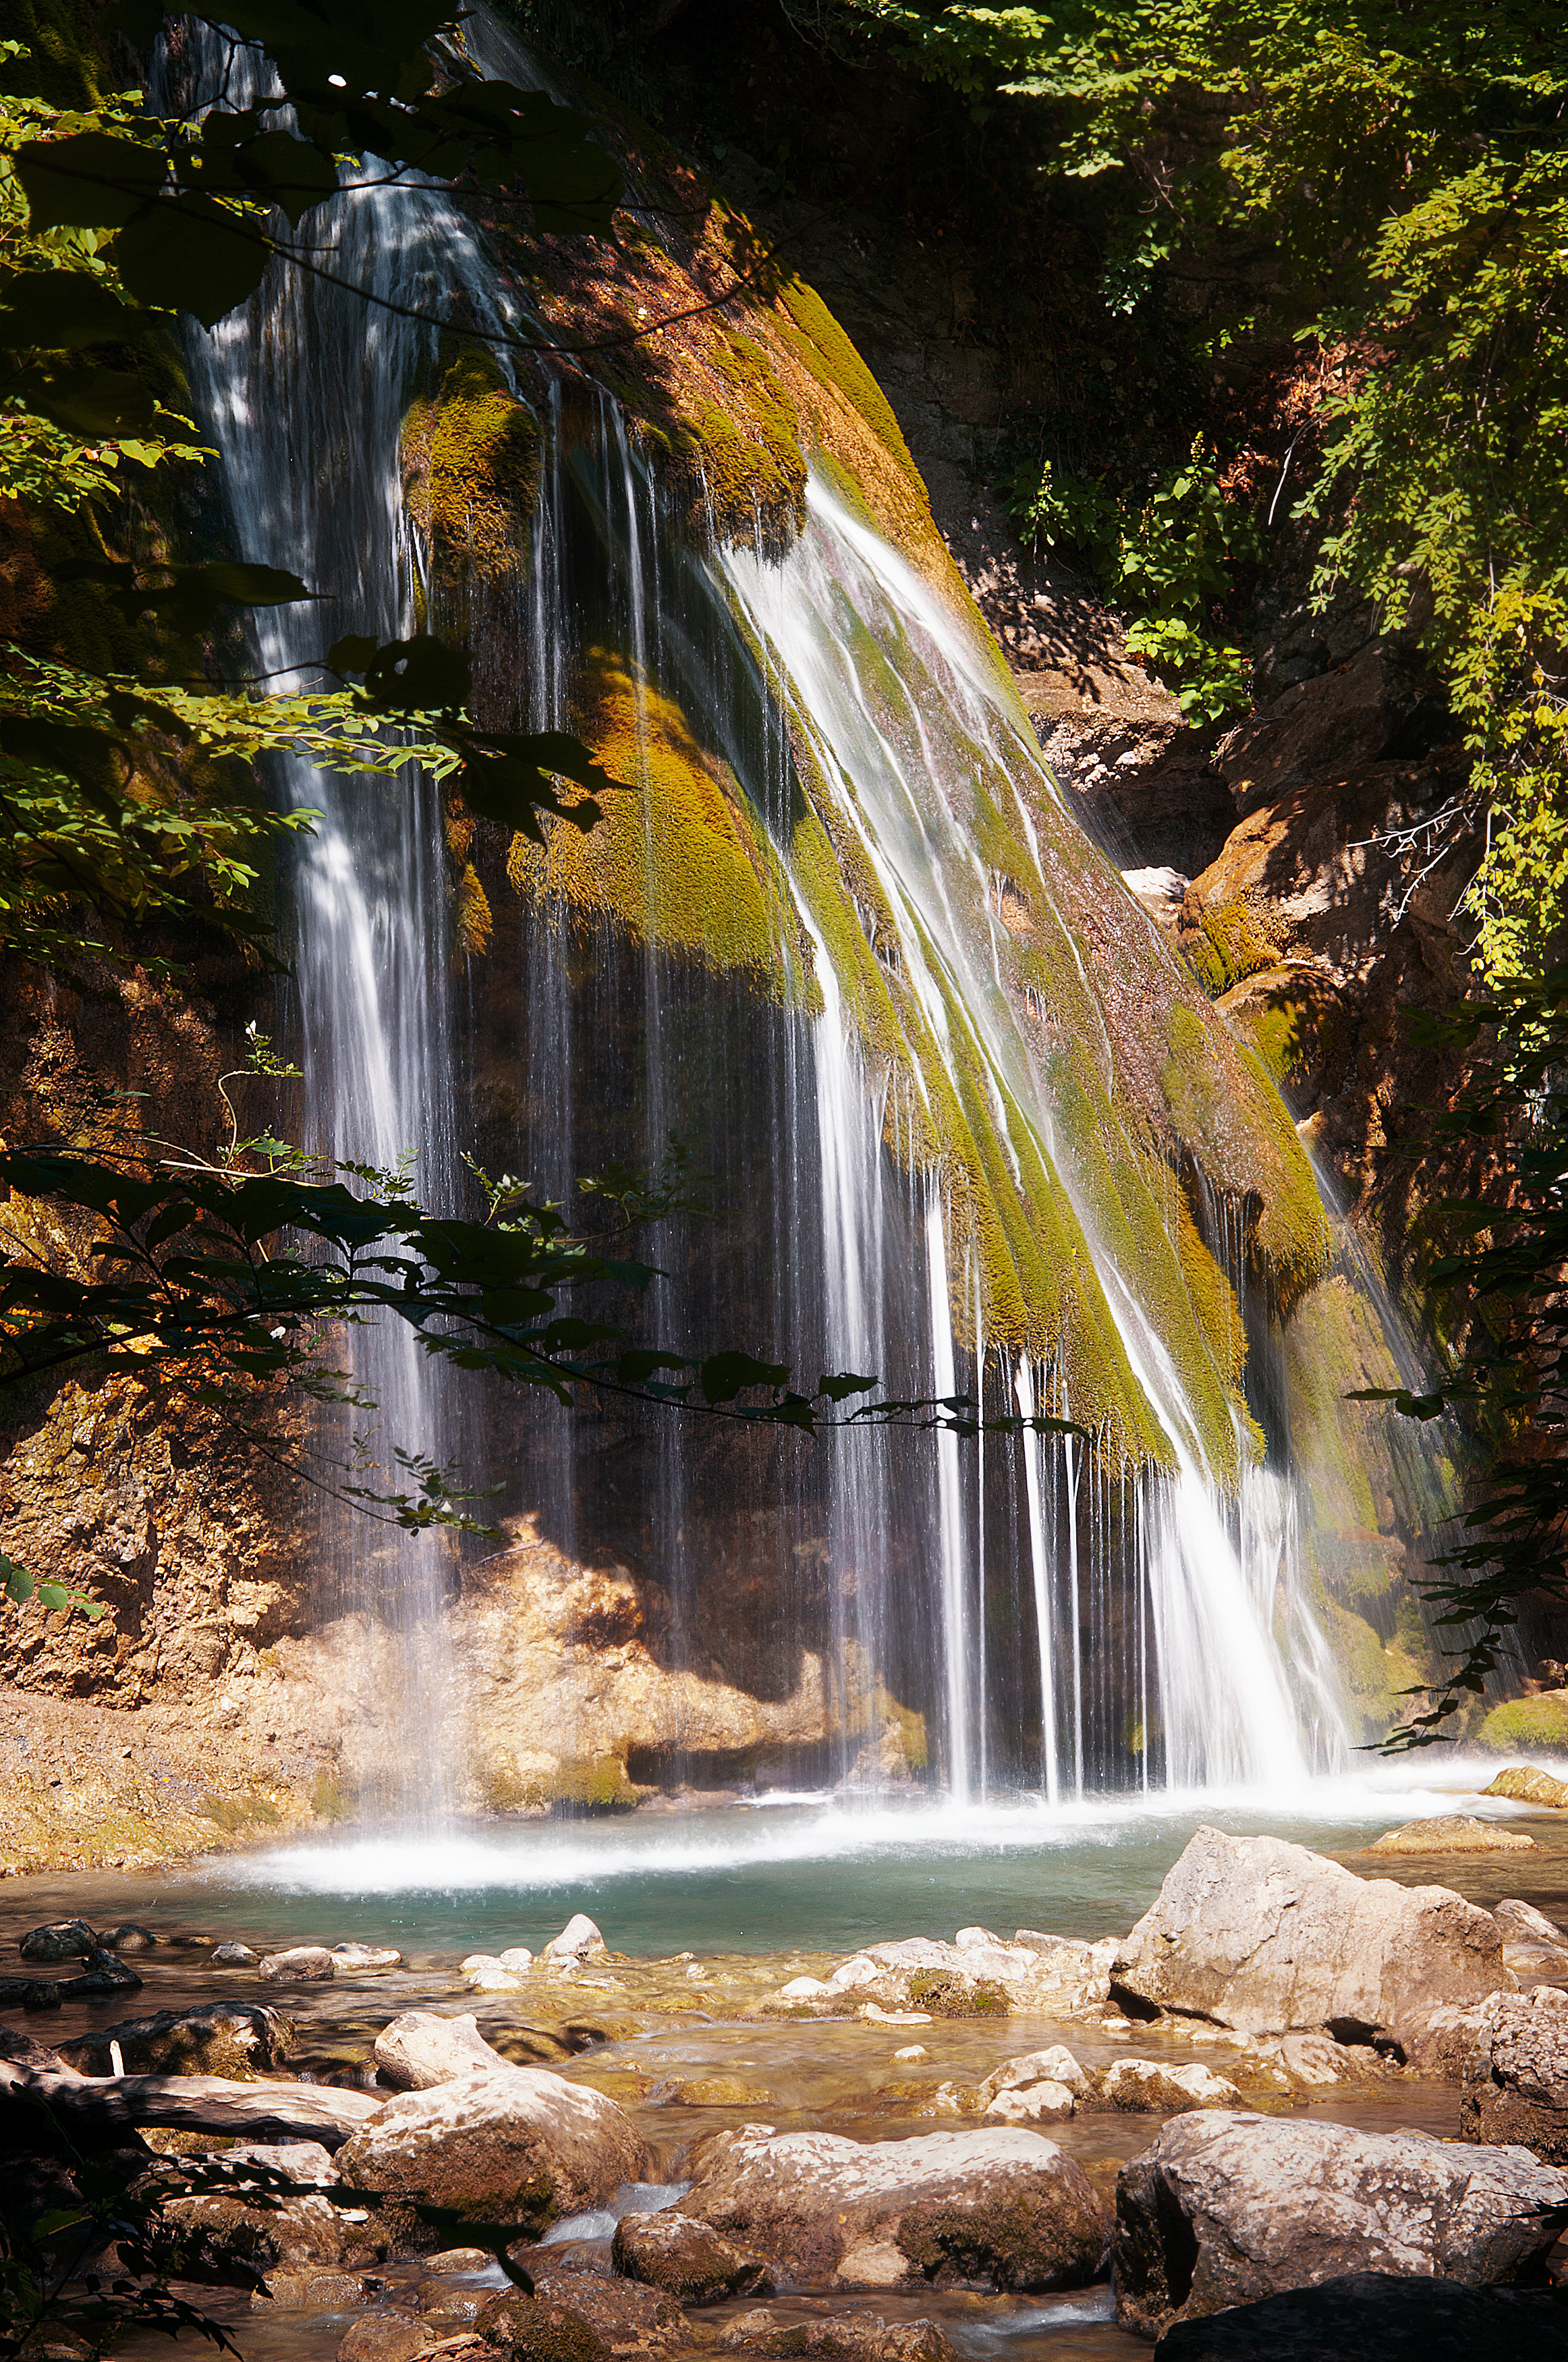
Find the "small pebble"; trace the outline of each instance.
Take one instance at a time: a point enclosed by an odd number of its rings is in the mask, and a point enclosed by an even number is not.
[[[895,2061],[905,2063],[913,2063],[926,2060],[930,2054],[923,2045],[914,2044],[897,2050],[892,2054]]]

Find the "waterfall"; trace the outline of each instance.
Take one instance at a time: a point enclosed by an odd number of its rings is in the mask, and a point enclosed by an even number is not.
[[[731,1342],[818,1371],[876,1372],[893,1391],[1077,1422],[1067,1434],[834,1433],[815,1445],[593,1403],[569,1418],[439,1381],[400,1330],[357,1331],[352,1371],[380,1402],[380,1440],[467,1462],[552,1554],[539,1584],[630,1583],[655,1692],[632,1738],[611,1737],[591,1680],[469,1701],[450,1656],[462,1643],[461,1570],[440,1543],[322,1513],[323,1617],[381,1628],[353,1708],[376,1731],[377,1801],[435,1816],[553,1777],[561,1794],[602,1795],[606,1746],[619,1779],[682,1779],[701,1762],[864,1785],[934,1770],[957,1804],[1021,1786],[1054,1804],[1110,1786],[1291,1786],[1343,1758],[1347,1726],[1304,1545],[1299,1484],[1280,1438],[1258,1427],[1228,1360],[1269,1350],[1234,1195],[1196,1185],[1204,1282],[1224,1311],[1203,1328],[1173,1241],[1189,1211],[1182,1183],[1127,1127],[1126,1032],[1110,1024],[1061,847],[1092,865],[984,635],[825,466],[812,470],[801,528],[780,557],[756,517],[750,538],[691,531],[613,392],[557,370],[497,370],[536,440],[537,476],[507,578],[458,597],[405,505],[399,438],[444,365],[434,331],[276,269],[245,313],[188,343],[193,403],[219,454],[237,551],[317,581],[332,606],[265,611],[253,634],[257,671],[288,686],[345,630],[400,635],[419,617],[469,635],[488,724],[579,730],[633,793],[589,839],[506,853],[488,957],[456,961],[439,796],[414,769],[392,784],[347,782],[282,764],[279,792],[324,814],[287,879],[294,970],[285,1037],[303,1045],[302,1138],[334,1157],[390,1167],[410,1154],[423,1198],[460,1206],[463,1152],[570,1203],[578,1175],[614,1158],[654,1165],[677,1131],[713,1173],[720,1222],[680,1221],[657,1244],[649,1320],[679,1350]],[[342,279],[434,312],[458,292],[480,322],[516,323],[533,302],[440,192],[360,184],[313,218]],[[1108,868],[1090,869],[1138,977],[1192,991]],[[517,1739],[503,1779],[470,1770],[503,1727]],[[1029,1258],[1061,1300],[1053,1329],[1020,1277]],[[532,76],[505,35],[479,26],[504,72]]]
[[[371,167],[346,175],[343,199],[311,218],[317,248],[347,287],[272,264],[259,295],[207,334],[186,323],[185,355],[193,404],[215,447],[236,552],[295,572],[324,594],[324,604],[256,610],[248,636],[256,675],[278,692],[331,684],[321,664],[329,642],[349,631],[392,639],[412,628],[415,558],[403,503],[397,442],[407,392],[430,332],[347,291],[359,286],[389,302],[438,304],[458,255],[481,278],[480,257],[448,203],[433,191],[370,188]],[[277,790],[293,808],[321,814],[282,879],[292,972],[281,1015],[282,1047],[298,1052],[304,1082],[266,1121],[322,1159],[394,1171],[407,1164],[425,1202],[450,1201],[458,1153],[453,1110],[451,969],[437,799],[414,766],[386,782],[348,780],[298,760],[278,761]],[[318,1590],[323,1615],[365,1627],[342,1661],[357,1710],[380,1730],[376,1765],[360,1784],[371,1807],[442,1818],[448,1804],[453,1709],[441,1617],[447,1553],[439,1537],[377,1526],[328,1494],[319,1516]],[[320,1443],[332,1462],[369,1456],[355,1481],[380,1492],[409,1489],[398,1450],[445,1461],[457,1445],[447,1389],[401,1322],[350,1330],[339,1344],[350,1381],[377,1408],[332,1419]],[[243,105],[260,94],[251,50],[236,53],[209,28],[185,27],[168,64],[203,95],[227,81],[229,103]]]

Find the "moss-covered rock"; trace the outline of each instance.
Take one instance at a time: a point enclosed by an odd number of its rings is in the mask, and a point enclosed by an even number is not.
[[[1568,1754],[1568,1692],[1553,1692],[1509,1701],[1492,1709],[1484,1718],[1474,1735],[1477,1744],[1496,1754],[1528,1749]]]

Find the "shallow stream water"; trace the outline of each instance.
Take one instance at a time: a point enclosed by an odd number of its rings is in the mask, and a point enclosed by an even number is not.
[[[162,1936],[241,1937],[258,1948],[356,1938],[394,1943],[405,1956],[400,1970],[315,1986],[270,1987],[171,1942],[136,1959],[145,1992],[28,2023],[59,2041],[123,2017],[226,1997],[268,2000],[295,2021],[294,2069],[314,2078],[367,2079],[375,2033],[397,2012],[418,2004],[473,2013],[495,2047],[602,2088],[628,2109],[671,2182],[698,2135],[746,2120],[884,2140],[937,2129],[940,2084],[974,2085],[1004,2058],[1061,2039],[1089,2066],[1131,2054],[1227,2067],[1227,2047],[1139,2026],[1127,2036],[1031,2017],[937,2021],[917,2028],[752,2016],[760,1996],[868,1941],[983,1925],[1006,1937],[1020,1926],[1093,1938],[1128,1929],[1199,1824],[1302,1841],[1365,1874],[1452,1886],[1483,1904],[1514,1893],[1568,1918],[1568,1816],[1519,1810],[1477,1795],[1496,1766],[1427,1760],[1313,1784],[1285,1811],[1240,1795],[1155,1796],[1045,1809],[1032,1798],[963,1809],[795,1797],[580,1823],[513,1823],[446,1831],[365,1830],[157,1874],[18,1879],[0,1887],[0,1949],[45,1918],[80,1914],[100,1926],[132,1917]],[[963,2355],[1031,2362],[1118,2362],[1148,2350],[1114,2328],[1104,2288],[1039,2300],[940,2294],[859,2300],[868,2311],[940,2319]],[[539,1975],[518,1994],[469,1995],[457,1971],[464,1955],[525,1944],[536,1950],[578,1909],[597,1919],[614,1957],[571,1974]],[[1314,2100],[1309,2112],[1371,2129],[1457,2130],[1456,2087],[1403,2078]],[[1474,1810],[1531,1836],[1531,1852],[1370,1858],[1361,1850],[1381,1830],[1437,1813]],[[330,2362],[344,2323],[204,2293],[249,2356]],[[1154,2137],[1157,2118],[1086,2114],[1051,2130],[1110,2199],[1118,2167]],[[714,2106],[668,2089],[722,2076],[745,2091]],[[593,2241],[558,2246],[560,2263],[603,2260]]]

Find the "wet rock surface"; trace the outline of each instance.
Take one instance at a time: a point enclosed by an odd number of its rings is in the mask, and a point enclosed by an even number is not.
[[[421,2234],[406,2212],[406,2202],[423,2202],[478,2222],[513,2222],[537,2232],[558,2216],[572,2214],[602,2201],[620,2184],[643,2179],[646,2161],[645,2145],[620,2107],[602,2094],[544,2070],[508,2068],[503,2073],[484,2070],[394,2098],[347,2147],[338,2160],[346,2180],[391,2200],[404,2235],[415,2246],[444,2244],[433,2234]]]
[[[1470,1816],[1440,1816],[1419,1820],[1381,1836],[1364,1849],[1370,1855],[1526,1851],[1534,1849],[1534,1839],[1523,1831]]]
[[[1177,2322],[1154,2349],[1159,2362],[1568,2362],[1568,2301],[1561,2291],[1473,2287],[1444,2278],[1408,2278],[1370,2272],[1346,2275],[1310,2289],[1295,2290],[1198,2320]]]
[[[720,2351],[751,2353],[773,2356],[818,2356],[839,2362],[948,2362],[955,2349],[937,2323],[927,2321],[889,2321],[880,2315],[863,2312],[801,2321],[759,2308],[726,2323],[718,2342]]]
[[[702,2306],[738,2297],[771,2292],[773,2282],[766,2257],[724,2237],[712,2225],[674,2210],[624,2215],[613,2235],[613,2257],[615,2271],[660,2290],[683,2305]]]
[[[1511,1981],[1502,1959],[1502,1933],[1491,1915],[1442,1887],[1408,1889],[1392,1882],[1365,1880],[1308,1849],[1264,1837],[1240,1838],[1203,1827],[1194,1837],[1116,1956],[1113,1985],[1132,2001],[1205,2015],[1219,2024],[1258,2034],[1413,2028],[1435,2007],[1482,1999]]]
[[[1156,2335],[1174,2320],[1196,2318],[1274,2293],[1364,2270],[1449,2278],[1473,2286],[1527,2276],[1552,2246],[1556,2234],[1530,2213],[1568,2201],[1568,2181],[1520,2147],[1498,2150],[1477,2170],[1475,2151],[1408,2133],[1373,2135],[1323,2123],[1280,2121],[1240,2111],[1186,2114],[1166,2125],[1150,2148],[1122,2169],[1118,2180],[1113,2247],[1119,2321],[1140,2334]]]
[[[1477,2016],[1472,2044],[1463,2061],[1460,2127],[1466,2139],[1484,2144],[1520,2144],[1554,2167],[1568,2167],[1568,1996],[1546,1986],[1529,1995],[1496,1995]]]
[[[428,2011],[410,2011],[391,2021],[375,2038],[374,2054],[381,2079],[400,2090],[432,2089],[460,2076],[489,2070],[509,2071],[513,2063],[491,2047],[480,2034],[475,2017],[469,2014],[450,2016]]]
[[[211,2074],[238,2080],[284,2064],[295,2032],[290,2020],[279,2011],[264,2005],[220,2003],[188,2011],[165,2011],[97,2029],[82,2040],[62,2044],[61,2055],[82,2072],[100,2076],[120,2071],[132,2074]],[[110,2045],[118,2045],[122,2068],[115,2069]]]
[[[682,2210],[767,2257],[773,2269],[799,2287],[889,2288],[927,2282],[1037,2290],[1080,2285],[1096,2276],[1105,2254],[1107,2226],[1083,2168],[1042,2135],[1016,2127],[938,2133],[903,2141],[864,2143],[825,2133],[728,2134],[710,2146]]]

